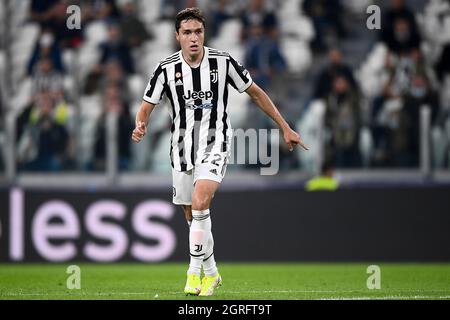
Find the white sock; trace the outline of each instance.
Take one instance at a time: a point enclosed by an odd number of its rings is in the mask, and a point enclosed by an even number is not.
[[[214,256],[214,241],[213,237],[212,232],[209,232],[207,249],[205,255],[203,262],[203,270],[206,276],[210,276],[211,277],[217,275],[218,271],[216,266],[216,262]]]
[[[209,209],[207,209],[202,211],[192,210],[192,215],[193,219],[190,227],[189,236],[190,263],[189,265],[188,274],[195,274],[200,276],[202,263],[205,256],[208,240],[208,236],[211,231],[211,222],[209,213]]]

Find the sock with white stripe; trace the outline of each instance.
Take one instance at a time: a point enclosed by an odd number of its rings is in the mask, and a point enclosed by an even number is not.
[[[190,263],[189,265],[188,274],[195,274],[200,276],[202,263],[205,258],[205,255],[208,242],[208,237],[211,230],[211,222],[210,218],[209,209],[200,211],[198,210],[192,210],[192,217],[193,219],[190,227],[189,236]]]

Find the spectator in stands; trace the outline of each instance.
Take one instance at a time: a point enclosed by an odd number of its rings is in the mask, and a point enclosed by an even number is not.
[[[420,111],[423,106],[429,106],[431,113],[431,126],[435,126],[440,108],[438,94],[431,86],[425,74],[417,73],[413,78],[410,90],[405,95],[403,99],[403,106],[402,111],[406,120],[410,125],[406,130],[408,130],[407,139],[408,139],[406,147],[405,154],[395,155],[393,156],[393,160],[400,165],[417,167],[419,164],[419,146],[420,136],[419,132],[420,124]]]
[[[208,29],[210,33],[209,36],[211,37],[215,37],[217,36],[221,26],[225,21],[231,18],[235,15],[236,2],[228,0],[220,0],[211,3],[208,25],[209,25]]]
[[[67,130],[64,125],[60,124],[54,113],[55,102],[49,92],[40,92],[36,100],[36,103],[29,115],[28,123],[20,139],[18,155],[20,169],[35,171],[58,171],[64,168],[69,144],[69,136]]]
[[[113,84],[117,85],[121,88],[121,92],[127,93],[124,72],[120,63],[116,60],[111,60],[103,65],[94,65],[87,77],[84,87],[84,94],[89,95],[102,92],[100,91],[109,84]]]
[[[82,18],[83,24],[87,24],[94,21],[102,21],[106,23],[110,23],[112,21],[118,21],[120,17],[120,12],[116,5],[116,0],[82,0],[81,7],[82,5]]]
[[[55,40],[54,34],[48,29],[43,31],[41,35],[36,44],[31,57],[29,61],[27,69],[28,75],[32,75],[37,62],[43,58],[47,58],[51,60],[52,65],[54,69],[61,73],[65,73],[65,69],[63,64],[61,50],[58,44]]]
[[[109,84],[105,90],[103,99],[104,107],[104,111],[98,122],[95,144],[95,148],[94,152],[95,156],[95,161],[93,165],[93,170],[104,170],[106,163],[106,148],[107,142],[106,137],[106,121],[108,113],[117,113],[118,131],[117,135],[119,170],[128,170],[131,153],[129,136],[134,128],[134,124],[131,118],[129,107],[120,94],[120,87],[114,84]]]
[[[342,20],[342,13],[345,11],[341,4],[341,0],[304,0],[302,4],[302,10],[312,20],[316,35],[314,39],[311,43],[311,48],[316,52],[321,52],[327,50],[331,42],[336,42],[336,40],[345,37],[346,33]]]
[[[34,71],[32,76],[33,84],[33,92],[35,93],[43,91],[48,91],[52,93],[52,94],[64,90],[63,83],[63,76],[61,73],[54,69],[52,61],[49,57],[43,57],[38,61],[37,66]]]
[[[359,150],[359,134],[361,126],[360,103],[358,92],[352,88],[347,79],[343,76],[336,76],[333,81],[331,93],[326,97],[325,126],[327,131],[326,144],[327,142],[326,155],[327,158],[335,158],[337,167],[355,167],[359,166],[361,162]]]
[[[245,45],[246,50],[244,62],[247,68],[251,74],[254,81],[265,90],[269,88],[273,77],[278,74],[278,75],[286,70],[287,66],[278,44],[274,39],[264,36],[262,26],[257,25],[252,26],[250,35]]]
[[[393,29],[392,33],[386,34],[384,40],[389,49],[394,53],[398,55],[405,55],[409,54],[412,50],[416,50],[420,48],[420,43],[421,41],[419,33],[415,32],[414,31],[409,20],[402,18],[396,18],[393,23]]]
[[[31,20],[36,22],[40,24],[41,28],[45,28],[49,26],[51,22],[54,17],[57,10],[57,6],[60,0],[48,0],[44,1],[40,0],[32,0],[30,8],[31,10],[30,17],[31,15]]]
[[[398,57],[392,54],[387,55],[383,78],[385,79],[384,87],[381,95],[374,98],[371,119],[375,150],[374,159],[374,166],[418,166],[418,154],[419,112],[421,105],[428,104],[432,110],[433,124],[437,121],[438,114],[440,114],[438,96],[435,90],[435,77],[432,69],[426,65],[420,50],[414,49],[407,55]]]
[[[320,71],[315,83],[314,94],[314,98],[318,99],[323,98],[329,95],[332,90],[333,81],[337,76],[341,76],[345,78],[349,84],[354,90],[358,90],[357,84],[355,80],[353,75],[353,71],[350,66],[346,64],[343,60],[342,53],[336,48],[330,48],[328,55],[328,64]]]
[[[314,177],[308,181],[305,186],[306,191],[333,191],[337,190],[339,186],[339,182],[337,180],[334,176],[334,172],[335,168],[332,162],[327,160],[322,165],[320,174],[318,176]]]
[[[420,40],[417,24],[414,14],[407,6],[405,0],[391,0],[391,6],[386,10],[384,10],[385,13],[382,18],[381,40],[390,46],[396,37],[398,42],[399,41],[403,42],[410,38]]]
[[[70,4],[68,0],[52,0],[48,1],[32,1],[31,12],[32,20],[39,22],[42,28],[51,31],[55,38],[55,42],[62,48],[76,48],[80,45],[82,38],[82,34],[81,29],[71,29],[67,28],[67,9]]]
[[[126,42],[129,47],[132,48],[139,47],[142,43],[151,38],[150,34],[147,30],[144,24],[137,18],[135,10],[135,6],[133,0],[121,0],[119,7],[121,15],[119,21],[120,31],[123,38]]]
[[[247,9],[243,11],[241,17],[242,25],[243,23],[241,38],[242,41],[246,41],[251,34],[253,30],[257,27],[261,28],[265,36],[269,36],[274,39],[277,31],[278,23],[276,16],[274,12],[268,9],[265,0],[250,0],[250,2]]]
[[[442,83],[445,79],[445,77],[450,75],[450,43],[444,46],[440,57],[435,66],[435,70],[439,80]]]
[[[134,73],[134,63],[131,54],[131,50],[127,43],[122,39],[119,26],[115,23],[111,23],[109,26],[109,35],[108,40],[100,45],[101,54],[101,58],[100,63],[104,65],[106,63],[112,60],[115,60],[119,62],[123,70],[128,74]]]

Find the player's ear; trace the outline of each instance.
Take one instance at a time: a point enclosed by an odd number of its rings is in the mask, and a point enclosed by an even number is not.
[[[179,35],[178,31],[175,31],[175,36],[177,41],[179,42]]]

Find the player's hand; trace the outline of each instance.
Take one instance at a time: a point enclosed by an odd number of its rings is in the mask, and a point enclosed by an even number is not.
[[[136,126],[132,133],[132,140],[137,143],[141,141],[143,137],[147,132],[147,128],[145,123],[141,121],[139,121]]]
[[[293,151],[293,149],[295,145],[299,145],[305,150],[309,150],[309,149],[302,140],[297,132],[296,132],[290,128],[289,128],[283,132],[283,136],[284,140],[288,147],[289,151]]]

